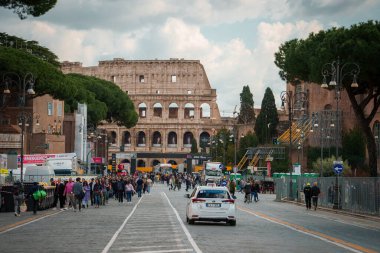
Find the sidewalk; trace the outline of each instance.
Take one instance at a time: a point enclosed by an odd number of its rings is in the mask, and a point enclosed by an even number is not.
[[[350,216],[359,217],[357,218],[362,218],[375,221],[378,222],[380,222],[380,216],[362,214],[358,213],[355,213],[343,210],[328,208],[319,206],[318,209],[323,211]],[[292,201],[284,199],[283,199],[279,202],[282,202],[294,204],[300,206],[304,206],[305,208],[305,203],[300,202],[296,201]]]

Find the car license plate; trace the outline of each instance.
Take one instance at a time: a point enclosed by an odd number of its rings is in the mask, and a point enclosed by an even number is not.
[[[207,203],[206,206],[209,207],[221,207],[221,204],[219,203]]]

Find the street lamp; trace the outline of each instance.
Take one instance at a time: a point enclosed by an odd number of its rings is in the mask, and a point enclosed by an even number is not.
[[[322,70],[323,81],[321,87],[326,88],[333,87],[335,91],[336,109],[336,115],[335,133],[335,137],[336,159],[338,160],[339,153],[338,148],[340,136],[339,131],[340,124],[339,119],[339,102],[341,98],[341,92],[343,89],[343,81],[345,77],[349,76],[353,77],[351,85],[351,88],[358,88],[357,77],[360,71],[360,68],[358,64],[348,62],[341,65],[339,56],[337,60],[323,65]],[[333,209],[340,209],[338,192],[339,193],[338,177],[338,173],[336,173],[335,191],[335,195]],[[331,77],[331,79],[328,86],[326,81],[327,77]]]
[[[3,101],[5,103],[7,96],[11,96],[14,90],[12,86],[13,85],[17,86],[15,92],[17,95],[18,93],[19,105],[22,111],[18,115],[18,121],[21,126],[21,141],[20,164],[21,166],[20,171],[20,181],[23,182],[23,177],[24,143],[24,136],[25,126],[29,124],[32,117],[34,116],[25,112],[25,104],[27,95],[34,95],[35,93],[33,88],[35,80],[34,76],[29,72],[25,74],[24,78],[20,77],[18,74],[10,72],[3,75],[3,83],[4,87],[3,94]],[[5,107],[6,103],[3,104]]]
[[[301,104],[301,108],[296,108],[302,110],[306,109],[303,106],[306,101],[307,101],[307,93],[302,91],[298,92],[292,93],[292,91],[282,91],[280,97],[282,102],[281,107],[281,109],[285,110],[285,103],[287,106],[288,111],[289,129],[289,156],[290,164],[289,168],[290,176],[289,188],[290,186],[288,199],[290,200],[294,200],[292,186],[293,188],[292,175],[293,171],[292,156],[292,125],[294,105],[300,106]]]

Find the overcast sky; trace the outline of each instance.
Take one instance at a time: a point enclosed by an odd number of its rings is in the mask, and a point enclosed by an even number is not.
[[[85,66],[97,66],[99,60],[111,60],[115,58],[134,59],[157,59],[182,58],[201,61],[205,68],[212,87],[217,90],[217,101],[222,115],[232,114],[235,106],[240,104],[240,93],[244,85],[249,85],[254,98],[255,107],[260,107],[266,87],[270,87],[274,93],[276,104],[280,104],[279,98],[281,91],[285,89],[285,83],[279,78],[278,69],[274,63],[274,55],[281,43],[294,38],[306,38],[309,33],[337,26],[349,26],[356,23],[380,19],[380,0],[58,0],[57,5],[45,15],[37,18],[29,17],[25,20],[21,20],[10,10],[0,8],[0,31],[29,40],[35,40],[55,53],[61,61],[80,61]]]

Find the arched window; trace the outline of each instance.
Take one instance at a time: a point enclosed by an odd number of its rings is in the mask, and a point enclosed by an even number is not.
[[[169,118],[178,118],[178,108],[179,108],[177,104],[175,103],[171,103],[169,106]]]
[[[158,160],[153,160],[152,163],[153,168],[154,167],[160,164],[160,161]]]
[[[154,117],[158,117],[161,118],[162,116],[162,105],[159,103],[155,103],[153,106],[153,115]]]
[[[137,146],[140,147],[144,147],[146,144],[146,140],[145,133],[143,131],[139,131],[141,132],[138,132],[137,139]]]
[[[173,160],[169,160],[168,163],[173,165],[177,165],[177,162]]]
[[[170,132],[168,135],[168,147],[176,147],[177,145],[177,134],[174,132]]]
[[[195,111],[194,110],[195,107],[194,106],[192,103],[187,103],[186,105],[185,103],[184,117],[185,119],[194,118]]]
[[[161,139],[161,133],[159,131],[155,131],[153,134],[152,142],[152,146],[155,147],[160,147],[162,142]]]
[[[123,144],[126,146],[130,146],[131,144],[131,135],[129,131],[124,131],[123,136]]]
[[[200,109],[200,117],[203,118],[210,118],[211,116],[211,114],[210,105],[206,103],[202,103],[204,104],[201,104]]]
[[[187,148],[191,147],[193,138],[193,134],[190,132],[185,132],[184,136],[183,137],[183,143],[184,147],[188,147]]]
[[[147,111],[147,107],[145,103],[141,103],[138,105],[139,111],[139,117],[141,118],[145,118],[146,116]]]
[[[206,147],[209,147],[210,145],[210,134],[207,132],[202,132],[199,139],[200,141],[199,145],[202,150],[202,152],[206,152]]]

